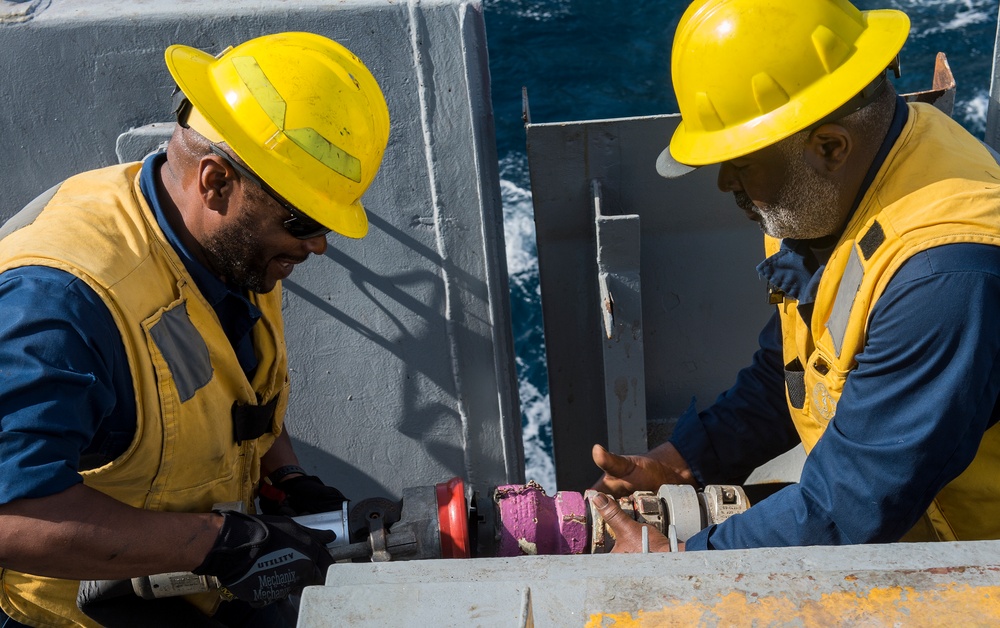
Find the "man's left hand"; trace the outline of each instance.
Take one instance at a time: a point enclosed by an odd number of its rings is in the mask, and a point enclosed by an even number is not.
[[[649,552],[670,552],[670,542],[656,527],[640,523],[630,518],[623,512],[615,500],[602,493],[596,493],[590,500],[610,528],[615,538],[615,543],[611,553],[642,553],[642,527],[648,528],[648,538]],[[678,543],[678,551],[684,551],[683,543]]]
[[[298,475],[279,481],[274,487],[283,495],[276,495],[274,490],[267,494],[262,491],[260,498],[261,510],[266,514],[276,514],[291,516],[328,512],[340,509],[348,500],[337,488],[325,485],[317,476]]]

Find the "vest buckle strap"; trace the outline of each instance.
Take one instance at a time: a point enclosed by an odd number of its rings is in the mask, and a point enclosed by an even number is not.
[[[232,407],[232,417],[235,442],[239,445],[244,441],[253,440],[272,431],[273,419],[279,396],[275,395],[267,404],[255,405],[245,404],[235,401]]]
[[[784,302],[785,293],[777,287],[770,283],[769,282],[767,287],[768,297],[768,305],[775,305]]]

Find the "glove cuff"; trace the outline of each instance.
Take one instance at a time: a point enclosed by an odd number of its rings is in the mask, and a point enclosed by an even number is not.
[[[287,476],[294,473],[298,473],[304,475],[308,475],[306,471],[299,465],[284,465],[274,470],[267,475],[267,479],[272,485],[276,485],[280,482]]]

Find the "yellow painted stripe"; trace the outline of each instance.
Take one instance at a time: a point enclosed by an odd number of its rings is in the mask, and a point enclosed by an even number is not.
[[[729,593],[713,601],[695,600],[678,602],[656,610],[640,609],[634,612],[591,614],[586,628],[642,628],[656,626],[705,626],[750,627],[787,625],[797,618],[805,626],[970,626],[996,626],[1000,620],[1000,586],[971,586],[964,584],[928,590],[918,590],[912,587],[878,587],[865,591],[839,591],[823,594],[817,599],[795,599],[780,595],[757,595],[739,592]]]

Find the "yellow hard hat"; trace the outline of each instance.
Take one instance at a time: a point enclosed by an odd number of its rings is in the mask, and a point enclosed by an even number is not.
[[[171,45],[165,52],[166,66],[193,109],[187,123],[212,142],[225,141],[236,154],[279,195],[314,220],[347,237],[362,238],[368,231],[368,221],[360,200],[378,170],[388,140],[389,116],[385,99],[374,77],[357,57],[338,43],[314,33],[291,32],[261,36],[225,51],[216,57],[189,46]]]
[[[897,10],[860,11],[846,0],[696,0],[684,13],[676,30],[671,59],[672,80],[682,119],[656,166],[663,176],[678,176],[684,168],[676,165],[697,166],[727,161],[769,146],[817,123],[856,96],[888,67],[905,43],[909,30],[909,18]]]

